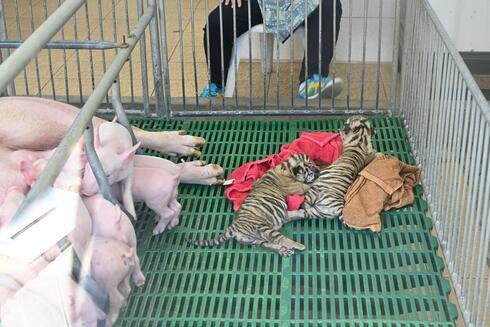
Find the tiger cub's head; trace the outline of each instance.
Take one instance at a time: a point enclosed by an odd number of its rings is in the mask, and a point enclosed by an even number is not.
[[[293,176],[293,178],[299,182],[310,184],[314,182],[318,178],[319,174],[319,169],[315,164],[309,157],[304,154],[295,154],[288,158],[289,159],[285,162],[287,171]]]
[[[344,146],[357,146],[366,147],[366,150],[372,150],[371,138],[375,135],[375,131],[371,124],[367,118],[363,116],[358,115],[348,118],[346,122],[340,131]]]

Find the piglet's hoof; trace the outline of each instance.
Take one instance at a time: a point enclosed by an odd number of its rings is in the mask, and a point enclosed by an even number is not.
[[[214,164],[203,165],[206,163],[202,161],[191,161],[193,162],[186,163],[181,174],[181,183],[189,184],[210,185],[220,185],[224,183],[224,179],[223,176],[224,172],[223,168],[218,165]]]
[[[201,155],[200,148],[205,142],[204,138],[196,136],[185,135],[185,131],[166,131],[162,132],[153,132],[152,136],[154,147],[154,149],[162,152],[172,156],[187,156],[198,157]]]

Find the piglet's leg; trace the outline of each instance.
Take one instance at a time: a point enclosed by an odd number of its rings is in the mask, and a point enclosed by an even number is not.
[[[205,142],[204,138],[189,135],[185,135],[185,131],[169,131],[153,132],[145,131],[135,127],[132,127],[136,137],[142,144],[142,147],[144,147],[159,151],[174,156],[178,155],[198,157],[202,154],[199,149]]]
[[[118,287],[119,290],[125,299],[126,298],[128,297],[131,291],[130,278],[130,276],[125,277]]]
[[[192,164],[188,164],[186,163],[181,174],[180,178],[180,182],[186,184],[212,185],[218,185],[223,184],[224,180],[223,176],[224,172],[223,168],[218,165],[214,164],[210,164],[203,166]],[[182,163],[178,165],[184,165]]]
[[[0,144],[13,149],[47,150],[56,147],[67,132],[79,112],[78,108],[61,102],[33,97],[2,97],[0,103]],[[178,155],[199,157],[200,153],[198,149],[205,143],[204,138],[187,135],[182,131],[148,132],[132,126],[134,132],[137,139],[142,142],[142,147],[151,149],[171,155]],[[105,120],[94,117],[93,122],[95,130]]]
[[[132,191],[134,180],[133,182],[133,177],[131,174],[130,176],[121,182],[122,190],[122,200],[124,207],[134,218],[135,220],[137,219],[135,209]]]

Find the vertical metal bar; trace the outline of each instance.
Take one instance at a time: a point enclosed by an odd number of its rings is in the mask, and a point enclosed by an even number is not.
[[[88,3],[86,2],[84,6],[85,11],[86,29],[88,40],[91,40],[91,33],[90,29],[91,27],[89,15]],[[93,62],[93,54],[92,50],[89,50],[89,59],[91,71],[91,82],[92,90],[95,86],[94,65]]]
[[[451,82],[454,78],[455,68],[449,61],[445,64],[450,67],[448,75],[446,77],[443,96],[441,101],[444,112],[450,112],[446,116],[447,118],[444,127],[450,129],[455,127],[453,126],[455,122],[459,122],[459,118],[462,112],[455,112],[455,108],[448,106],[448,97],[452,84]],[[443,172],[448,173],[449,166],[454,166],[454,163],[451,163],[451,155],[452,149],[457,139],[457,134],[461,129],[461,125],[456,128],[456,133],[449,133],[448,131],[444,131],[442,141],[440,145],[443,151],[443,158],[445,166],[443,168]],[[450,218],[454,211],[448,212],[448,202],[450,203],[453,201],[445,201],[443,193],[445,181],[440,180],[440,187],[441,191],[439,195],[439,200],[441,203],[441,214],[448,214]],[[448,223],[446,223],[440,228],[442,237],[449,239],[449,234],[451,219],[449,219]],[[450,199],[455,196],[453,188],[450,188],[448,192],[447,198]]]
[[[102,0],[98,0],[98,15],[99,25],[100,39],[103,40],[104,40],[104,29],[103,22],[104,18],[102,14],[102,11],[103,13],[101,2],[102,4]],[[106,69],[106,58],[105,51],[102,51],[102,60],[103,70],[105,73]],[[106,103],[109,103],[109,98],[107,94],[106,99]]]
[[[133,66],[133,62],[131,58],[129,61],[129,68],[130,80],[129,78],[130,85],[131,99],[131,103],[133,108],[135,107],[134,92],[134,81]],[[129,13],[128,0],[125,0],[125,8],[126,14],[125,12],[126,20],[125,19],[127,35],[128,33],[128,36],[130,32]]]
[[[429,138],[430,142],[428,148],[432,150],[429,152],[429,163],[427,176],[431,179],[430,184],[431,190],[429,193],[429,200],[431,203],[431,193],[439,192],[436,188],[432,187],[437,183],[437,178],[434,178],[436,168],[440,172],[440,168],[437,161],[439,157],[439,148],[435,146],[438,136],[438,125],[442,120],[440,109],[440,100],[443,66],[443,58],[441,54],[441,45],[436,40],[435,51],[436,61],[434,78],[435,80],[434,92],[432,96],[432,101],[435,112],[432,120],[430,126]]]
[[[52,58],[50,49],[48,49],[48,59],[50,78],[51,86],[53,98],[54,99],[56,100],[56,89],[53,72]],[[43,1],[44,9],[44,16],[45,20],[48,18],[47,1],[45,0]]]
[[[407,62],[407,68],[404,73],[405,79],[405,91],[407,95],[407,107],[406,105],[407,111],[406,116],[409,124],[413,124],[414,107],[413,106],[413,89],[415,85],[414,81],[416,80],[415,72],[416,74],[416,64],[419,62],[415,59],[416,55],[415,39],[418,34],[417,33],[419,25],[417,23],[419,17],[418,13],[418,9],[416,6],[414,10],[414,15],[410,15],[410,26],[407,22],[406,33],[405,35],[408,35],[407,41],[405,41],[407,45],[408,51],[407,55],[409,59]],[[413,1],[406,4],[409,5],[414,5]],[[411,126],[410,131],[413,131],[413,126]],[[409,137],[413,137],[411,133]]]
[[[209,27],[209,0],[205,0],[205,7],[206,27],[206,38],[207,58],[207,71],[208,83],[208,87],[210,87],[211,83],[211,79],[210,52],[210,43],[209,36],[210,38]],[[212,106],[211,97],[208,97],[208,110],[210,110],[211,112]]]
[[[408,93],[408,88],[410,84],[408,78],[410,66],[411,55],[411,51],[409,51],[411,33],[408,32],[411,28],[411,23],[412,17],[411,12],[411,3],[406,3],[405,7],[404,30],[402,54],[401,84],[400,99],[400,110],[402,114],[405,119],[405,123],[407,128],[407,133],[410,133],[410,129],[408,127],[410,123],[408,120],[406,115],[409,108],[407,103],[409,98]]]
[[[191,0],[190,4],[191,6],[191,25],[192,47],[192,54],[193,62],[194,76],[195,98],[196,104],[196,108],[199,108],[198,84],[197,79],[197,70],[196,59],[195,38],[195,20],[194,13],[195,9],[194,4],[194,0]]]
[[[485,190],[480,193],[481,196],[485,195],[488,199],[482,199],[478,202],[481,208],[481,222],[483,230],[482,241],[480,243],[478,265],[480,270],[477,274],[479,281],[478,289],[481,292],[474,292],[474,299],[473,303],[477,304],[476,321],[476,325],[481,326],[485,326],[484,321],[488,315],[488,311],[489,307],[488,302],[485,306],[483,296],[481,296],[481,303],[476,302],[478,295],[481,295],[484,290],[486,263],[489,249],[490,237],[490,218],[488,195],[490,191],[490,163],[486,160],[482,161],[488,165],[484,171],[486,175],[485,179],[481,178],[486,182],[480,184],[485,186]],[[485,123],[484,128],[486,132],[485,145],[482,150],[485,151],[485,158],[488,158],[489,146],[489,138],[490,124]],[[490,292],[490,285],[487,280],[487,288]],[[484,318],[481,324],[478,323]],[[482,310],[483,311],[483,318],[482,316]]]
[[[366,55],[366,44],[367,38],[368,16],[368,1],[364,0],[364,14],[363,35],[363,49],[362,62],[361,83],[361,102],[360,104],[361,110],[364,110],[364,99],[365,81],[365,77]]]
[[[333,54],[332,73],[332,77],[333,81],[332,86],[332,110],[336,109],[335,108],[335,98],[334,94],[335,86],[336,80],[335,82],[336,74],[336,44],[337,26],[336,22],[337,18],[336,8],[337,4],[336,0],[332,0],[333,2],[333,29],[332,27],[333,35]]]
[[[305,68],[304,72],[305,84],[306,91],[305,102],[305,106],[308,111],[308,79],[309,75],[308,70],[308,16],[307,11],[308,5],[307,1],[303,1],[304,9],[304,18],[305,33],[304,58]]]
[[[454,110],[458,113],[455,124],[455,128],[457,128],[456,136],[453,140],[448,155],[452,162],[448,161],[446,169],[447,177],[451,179],[455,174],[459,181],[459,191],[457,186],[452,187],[448,197],[447,214],[451,218],[445,226],[449,247],[455,251],[460,246],[456,245],[462,241],[459,235],[462,219],[460,219],[467,209],[466,195],[468,186],[466,182],[466,168],[470,165],[469,150],[470,146],[467,141],[472,139],[471,134],[474,130],[473,126],[468,124],[472,116],[468,117],[472,113],[471,110],[462,99],[467,97],[468,93],[466,87],[463,82],[461,76],[458,76],[458,82],[451,85],[451,89],[457,89],[450,99],[452,104],[450,110]],[[461,119],[464,112],[465,118]],[[465,163],[463,163],[463,158],[466,158]]]
[[[391,90],[391,95],[390,100],[392,113],[399,114],[400,112],[397,106],[397,98],[398,76],[399,49],[400,45],[399,43],[400,37],[400,26],[401,22],[400,15],[400,0],[395,0],[395,27],[393,44],[392,67]]]
[[[290,73],[290,88],[291,104],[291,108],[294,108],[294,83],[293,79],[294,71],[293,59],[294,55],[294,46],[293,27],[293,23],[292,18],[289,23],[290,40],[290,51],[289,55]],[[292,8],[294,0],[290,0],[290,7]]]
[[[376,87],[376,103],[375,108],[378,109],[379,107],[379,97],[380,87],[381,69],[380,65],[381,59],[382,37],[383,5],[383,0],[380,0],[379,5],[379,16],[378,23],[379,21],[378,38],[378,44],[377,65]]]
[[[454,153],[466,148],[469,144],[467,143],[468,139],[461,138],[461,135],[465,135],[468,131],[469,121],[468,116],[470,113],[469,107],[464,110],[461,106],[455,107],[454,101],[450,102],[455,96],[454,90],[456,86],[465,97],[466,93],[465,87],[461,88],[461,79],[457,79],[456,67],[451,62],[452,72],[448,86],[449,90],[445,95],[446,100],[445,105],[445,109],[455,113],[451,120],[451,124],[449,128],[452,132],[452,137],[447,140],[448,144],[442,144],[447,150],[447,161],[445,169],[445,174],[451,174],[451,167],[457,167],[456,177],[460,178],[464,174],[462,160],[457,160]],[[466,184],[464,183],[456,192],[456,187],[451,188],[449,195],[449,201],[443,206],[450,217],[454,217],[444,227],[443,232],[446,237],[451,240],[450,248],[456,250],[456,243],[460,241],[452,237],[457,221],[457,217],[461,217],[461,202],[455,202],[461,200],[460,196],[466,192]],[[465,116],[463,120],[463,112]],[[460,127],[464,124],[463,128]]]
[[[113,42],[118,42],[117,24],[116,11],[116,4],[115,0],[111,0],[112,2],[112,19],[113,37]],[[115,49],[115,54],[117,54],[117,49]]]
[[[65,92],[66,102],[70,102],[69,95],[70,97],[69,90],[68,72],[68,68],[66,49],[63,49],[63,66],[64,74],[65,88]],[[61,29],[61,34],[62,40],[65,40],[65,27],[64,25]],[[61,0],[58,0],[58,6],[62,5],[61,4]]]
[[[263,41],[262,56],[262,69],[267,63],[267,51],[268,47],[266,34],[264,29],[264,31],[262,34]],[[263,110],[267,109],[266,108],[266,104],[268,92],[268,86],[266,83],[266,72],[263,68],[262,70],[263,80]],[[262,1],[262,8],[264,8],[264,0],[260,0]]]
[[[462,250],[463,254],[471,253],[470,251],[476,248],[475,243],[475,239],[471,237],[471,231],[478,228],[475,226],[476,220],[475,214],[477,203],[476,204],[478,178],[476,172],[480,169],[482,152],[480,148],[483,136],[483,131],[481,128],[482,119],[476,113],[478,109],[476,104],[474,101],[473,103],[471,111],[475,112],[475,120],[474,136],[471,148],[472,148],[471,157],[471,165],[468,170],[470,193],[470,200],[468,214],[465,221],[470,225],[465,226]],[[463,290],[466,286],[468,297],[467,304],[468,308],[472,308],[471,297],[471,289],[473,276],[469,276],[468,273],[471,267],[470,266],[473,262],[471,255],[467,255],[464,259],[462,274],[463,282]]]
[[[220,29],[220,42],[221,62],[221,75],[222,85],[223,89],[226,89],[226,82],[224,74],[224,51],[223,46],[224,48],[223,41],[223,26],[222,5],[224,4],[219,4],[219,9]],[[224,96],[222,99],[222,110],[224,110]]]
[[[143,106],[144,116],[147,117],[149,116],[149,97],[148,82],[147,69],[148,69],[146,57],[146,33],[143,33],[141,37],[139,46],[140,50],[141,70],[142,76],[143,98]],[[143,0],[137,0],[137,9],[138,19],[140,19],[143,14]]]
[[[319,14],[319,25],[318,52],[318,74],[320,78],[320,87],[319,91],[321,92],[322,70],[322,20],[322,8],[323,0],[319,0],[319,8],[318,6]],[[320,94],[319,99],[318,106],[318,110],[321,110],[322,94]],[[331,0],[334,4],[334,16],[335,14],[335,4],[336,0]],[[335,31],[334,29],[332,33],[334,33],[333,37],[334,43],[335,41]],[[334,17],[334,21],[333,25],[335,26],[335,15]],[[335,88],[332,88],[332,96],[333,94],[333,89]]]
[[[184,41],[183,37],[182,14],[182,5],[181,0],[178,0],[179,30],[180,43],[180,47],[181,71],[181,81],[182,89],[183,103],[184,111],[186,108],[186,101],[185,82],[184,61],[184,52],[183,43]]]
[[[463,102],[456,108],[452,105],[449,110],[457,110],[457,115],[453,120],[454,122],[450,128],[454,131],[452,139],[448,140],[449,144],[448,149],[448,161],[445,169],[445,173],[452,174],[450,167],[457,167],[456,175],[459,180],[459,190],[455,187],[451,188],[449,200],[445,207],[448,213],[452,218],[444,228],[445,235],[450,241],[449,249],[453,252],[458,248],[461,241],[456,235],[461,221],[459,218],[465,212],[461,202],[461,197],[466,194],[466,188],[467,184],[460,179],[464,179],[465,167],[469,165],[468,156],[465,164],[463,160],[458,158],[456,152],[465,151],[470,146],[467,134],[472,132],[469,126],[469,122],[471,111],[468,101],[463,108]],[[465,85],[461,86],[462,81],[459,79],[449,85],[451,89],[458,88],[462,94],[463,98],[467,98],[467,91]],[[453,94],[449,93],[449,99],[453,99]],[[458,70],[453,64],[454,70]]]
[[[15,0],[16,21],[17,34],[19,39],[23,39],[20,24],[20,16],[19,9],[18,0]],[[27,66],[28,65],[26,65],[23,70],[24,80],[26,95],[28,96],[30,95],[27,74],[26,70]]]
[[[249,110],[253,109],[252,108],[252,56],[252,43],[251,34],[249,31],[248,36],[248,42],[249,58],[248,56],[249,62]],[[250,32],[251,28],[251,2],[247,0],[248,20],[248,29]],[[235,63],[236,61],[237,57],[236,59],[235,57]],[[237,92],[237,90],[234,91]]]
[[[6,26],[5,14],[3,6],[3,1],[0,1],[0,40],[8,40],[8,34]],[[10,49],[0,49],[0,62],[1,62],[5,61],[8,56],[10,56]],[[14,80],[11,80],[9,86],[9,95],[13,96],[16,95],[15,92],[15,85]],[[0,93],[0,95],[4,95],[2,94]]]
[[[237,79],[238,72],[237,70],[238,66],[237,41],[237,35],[236,31],[237,27],[236,22],[236,5],[237,7],[236,0],[233,4],[233,32],[234,62],[234,85],[233,85],[235,101],[235,106],[238,111],[238,97],[237,92],[238,94],[237,85]]]
[[[79,90],[79,97],[80,103],[84,103],[83,94],[83,89],[81,79],[82,71],[81,73],[80,57],[79,50],[74,50],[76,51],[77,67],[78,86]],[[74,23],[74,33],[75,39],[78,39],[78,34],[77,15],[75,14],[73,15]]]
[[[279,112],[279,106],[280,108],[279,101],[279,81],[280,73],[279,75],[280,68],[280,64],[279,47],[280,43],[279,34],[279,28],[277,28],[276,31],[276,41],[275,39],[276,45],[276,108]],[[279,16],[279,2],[277,2],[276,5],[276,14],[278,18]],[[289,36],[292,37],[292,35]]]
[[[166,17],[165,6],[163,0],[159,0],[159,6],[160,28],[160,34],[159,36],[161,40],[161,50],[159,50],[160,55],[164,57],[161,59],[162,65],[161,63],[162,70],[161,74],[164,91],[164,100],[163,105],[165,106],[166,118],[169,119],[172,113],[171,102],[171,95],[169,73],[168,47],[167,39],[166,24]]]
[[[349,28],[348,32],[349,36],[348,47],[348,62],[347,91],[346,102],[347,109],[350,109],[350,92],[351,88],[352,66],[352,13],[353,15],[352,7],[353,5],[352,0],[349,0]]]
[[[436,158],[439,162],[439,171],[441,171],[447,166],[441,166],[447,164],[445,159],[448,154],[447,140],[449,131],[449,122],[451,113],[447,109],[445,105],[445,98],[448,88],[448,83],[450,72],[451,70],[444,53],[442,53],[441,63],[442,67],[442,73],[440,90],[438,94],[438,98],[439,102],[438,107],[438,111],[441,112],[441,119],[440,117],[442,134],[436,137]],[[448,188],[442,186],[443,181],[439,174],[435,178],[434,196],[437,206],[436,218],[440,224],[439,215],[441,218],[445,217],[445,211],[444,213],[442,204],[444,199],[448,198]],[[438,230],[438,234],[441,239],[445,239],[443,226],[439,226]]]
[[[488,167],[489,131],[487,123],[480,119],[479,125],[480,136],[478,144],[483,144],[483,148],[478,151],[479,160],[477,160],[475,193],[477,184],[478,185],[478,189],[477,193],[478,197],[475,201],[476,208],[475,223],[473,230],[474,249],[478,248],[478,261],[475,262],[475,256],[467,256],[472,258],[469,267],[469,274],[470,278],[469,283],[469,288],[471,289],[473,279],[476,279],[474,286],[473,297],[469,297],[468,304],[472,309],[472,316],[470,320],[474,322],[477,318],[480,309],[480,305],[477,301],[479,290],[483,289],[482,281],[483,279],[483,274],[479,272],[479,268],[485,265],[486,256],[483,255],[485,234],[485,230],[481,231],[483,235],[480,235],[479,226],[485,217],[482,214],[484,203],[484,195],[489,194],[484,192],[490,186],[483,183],[484,176],[489,174]],[[487,166],[486,168],[481,166],[482,163]],[[480,239],[479,248],[477,240]]]
[[[161,58],[159,34],[158,23],[158,16],[156,12],[154,12],[154,16],[150,23],[150,33],[152,57],[152,62],[154,85],[156,104],[156,112],[158,117],[163,117],[167,115],[167,109],[164,104],[163,91],[163,86],[161,64]],[[148,6],[156,6],[156,0],[148,0]],[[161,10],[162,3],[160,0],[159,5],[159,9]]]
[[[38,96],[41,97],[42,95],[42,87],[40,77],[39,69],[39,65],[38,56],[37,56],[33,59],[35,59],[36,77],[38,89]],[[31,33],[34,32],[35,29],[33,17],[34,16],[33,11],[33,7],[32,0],[30,0],[30,6],[29,4],[30,13],[30,17]]]
[[[486,298],[484,306],[485,310],[484,309],[484,314],[482,315],[483,319],[481,326],[486,326],[486,321],[488,317],[488,313],[490,306],[490,285],[487,285],[487,289]],[[490,229],[490,219],[487,219],[487,230]],[[488,252],[488,241],[486,244],[487,250]],[[482,299],[483,301],[483,297],[482,295]],[[488,206],[488,201],[487,204]]]

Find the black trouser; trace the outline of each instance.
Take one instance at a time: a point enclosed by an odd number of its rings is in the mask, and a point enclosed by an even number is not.
[[[333,23],[334,17],[333,13],[334,1],[336,1],[336,31],[335,42],[337,41],[342,13],[342,9],[340,0],[322,0],[322,27],[321,54],[322,62],[319,64],[319,39],[320,21],[319,8],[312,12],[308,19],[308,31],[307,35],[308,55],[308,78],[315,74],[319,74],[319,66],[321,66],[321,76],[327,76],[329,72],[329,65],[333,55],[333,48],[334,44],[333,35]],[[208,52],[206,25],[204,28],[204,46],[207,60],[210,60],[210,68],[211,82],[215,82],[218,86],[222,86],[221,58],[220,21],[220,11],[218,6],[209,15],[209,55]],[[221,3],[222,13],[223,51],[224,80],[226,80],[232,53],[234,37],[233,28],[233,9],[230,5],[226,6]],[[251,26],[262,24],[263,20],[260,8],[257,0],[242,0],[242,6],[236,8],[236,34],[237,38],[248,31],[249,24],[248,19],[248,1],[250,1],[250,8]],[[305,59],[304,57],[299,78],[300,82],[304,81],[305,73]]]

